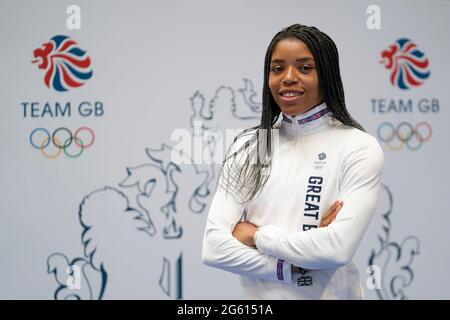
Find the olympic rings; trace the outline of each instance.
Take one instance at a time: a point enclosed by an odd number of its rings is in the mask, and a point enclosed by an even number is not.
[[[430,139],[432,135],[432,128],[430,124],[423,121],[418,123],[414,126],[408,122],[403,122],[399,123],[396,128],[391,122],[385,122],[379,125],[377,132],[377,134],[380,140],[386,143],[389,148],[394,151],[398,151],[402,149],[405,144],[410,150],[417,151],[422,145],[422,144]]]
[[[48,130],[39,126],[30,133],[29,140],[30,144],[35,148],[40,150],[44,157],[51,159],[57,158],[63,150],[66,156],[70,158],[77,158],[83,153],[84,149],[89,148],[95,142],[95,133],[90,127],[79,127],[73,135],[71,130],[65,127],[59,127],[50,134]],[[87,132],[90,136],[89,142],[85,143],[79,136],[81,132]],[[50,141],[55,148],[56,146],[56,150],[52,155],[46,150],[50,143]],[[76,146],[80,149],[76,152],[69,152],[68,150],[71,145]],[[43,133],[44,137],[39,144],[36,140],[39,133]]]

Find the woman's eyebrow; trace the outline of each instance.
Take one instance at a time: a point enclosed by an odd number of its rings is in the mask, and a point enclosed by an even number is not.
[[[313,61],[315,60],[311,57],[304,57],[302,58],[296,59],[297,62],[302,62],[309,61],[309,60]],[[272,63],[284,63],[285,61],[281,59],[275,59],[270,62]]]

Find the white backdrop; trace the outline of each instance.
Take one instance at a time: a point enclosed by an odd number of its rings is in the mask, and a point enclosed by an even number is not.
[[[385,153],[385,167],[378,211],[355,257],[361,272],[367,297],[372,299],[427,298],[450,298],[450,256],[448,228],[450,224],[448,194],[450,147],[445,141],[450,130],[445,124],[450,97],[447,86],[450,61],[450,1],[377,1],[381,15],[381,30],[369,30],[366,25],[368,7],[373,1],[205,1],[12,1],[0,0],[0,88],[1,108],[0,299],[78,299],[146,298],[167,299],[235,299],[244,297],[236,275],[204,266],[201,262],[201,243],[209,202],[214,191],[218,165],[192,163],[196,150],[184,150],[184,164],[171,162],[172,149],[181,133],[201,140],[202,136],[192,127],[199,122],[212,137],[218,128],[245,128],[258,123],[265,51],[273,35],[283,27],[296,23],[317,26],[334,39],[340,51],[341,69],[349,112],[372,134],[378,137]],[[381,64],[383,51],[396,44],[407,52],[391,53],[394,61],[417,59],[405,72],[415,75],[412,80],[389,79],[396,68],[386,68],[387,58]],[[372,263],[381,269],[380,290],[366,288],[366,267]],[[77,4],[81,10],[81,29],[68,29],[66,8]],[[204,140],[205,160],[218,140]],[[398,127],[399,138],[394,137],[388,145],[389,129]],[[54,143],[68,146],[63,150],[55,147]],[[43,65],[46,56],[50,65]]]

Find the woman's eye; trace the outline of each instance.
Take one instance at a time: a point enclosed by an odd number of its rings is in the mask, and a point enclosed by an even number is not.
[[[305,65],[306,66],[301,66],[299,69],[300,71],[305,72],[309,72],[312,68],[311,66]]]
[[[283,69],[279,66],[275,66],[273,67],[272,67],[271,71],[275,72],[279,72]]]

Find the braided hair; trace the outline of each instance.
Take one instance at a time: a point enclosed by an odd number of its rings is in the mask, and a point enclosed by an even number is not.
[[[253,133],[250,139],[237,150],[233,152],[228,151],[220,172],[219,182],[226,190],[242,196],[237,198],[244,204],[248,203],[260,192],[267,181],[270,173],[273,142],[272,137],[272,128],[279,118],[281,110],[274,100],[269,87],[269,77],[272,55],[278,43],[282,40],[290,38],[295,38],[304,42],[311,52],[316,62],[319,82],[319,89],[323,100],[331,111],[334,118],[338,120],[344,125],[365,131],[363,127],[351,117],[346,107],[343,86],[340,74],[338,51],[336,45],[330,37],[315,27],[294,24],[283,29],[274,36],[269,45],[265,56],[264,71],[264,78],[262,98],[262,111],[260,124],[245,130],[238,134],[231,146],[235,144],[238,139],[249,132]],[[238,163],[238,154],[240,160],[244,159],[243,163]]]

